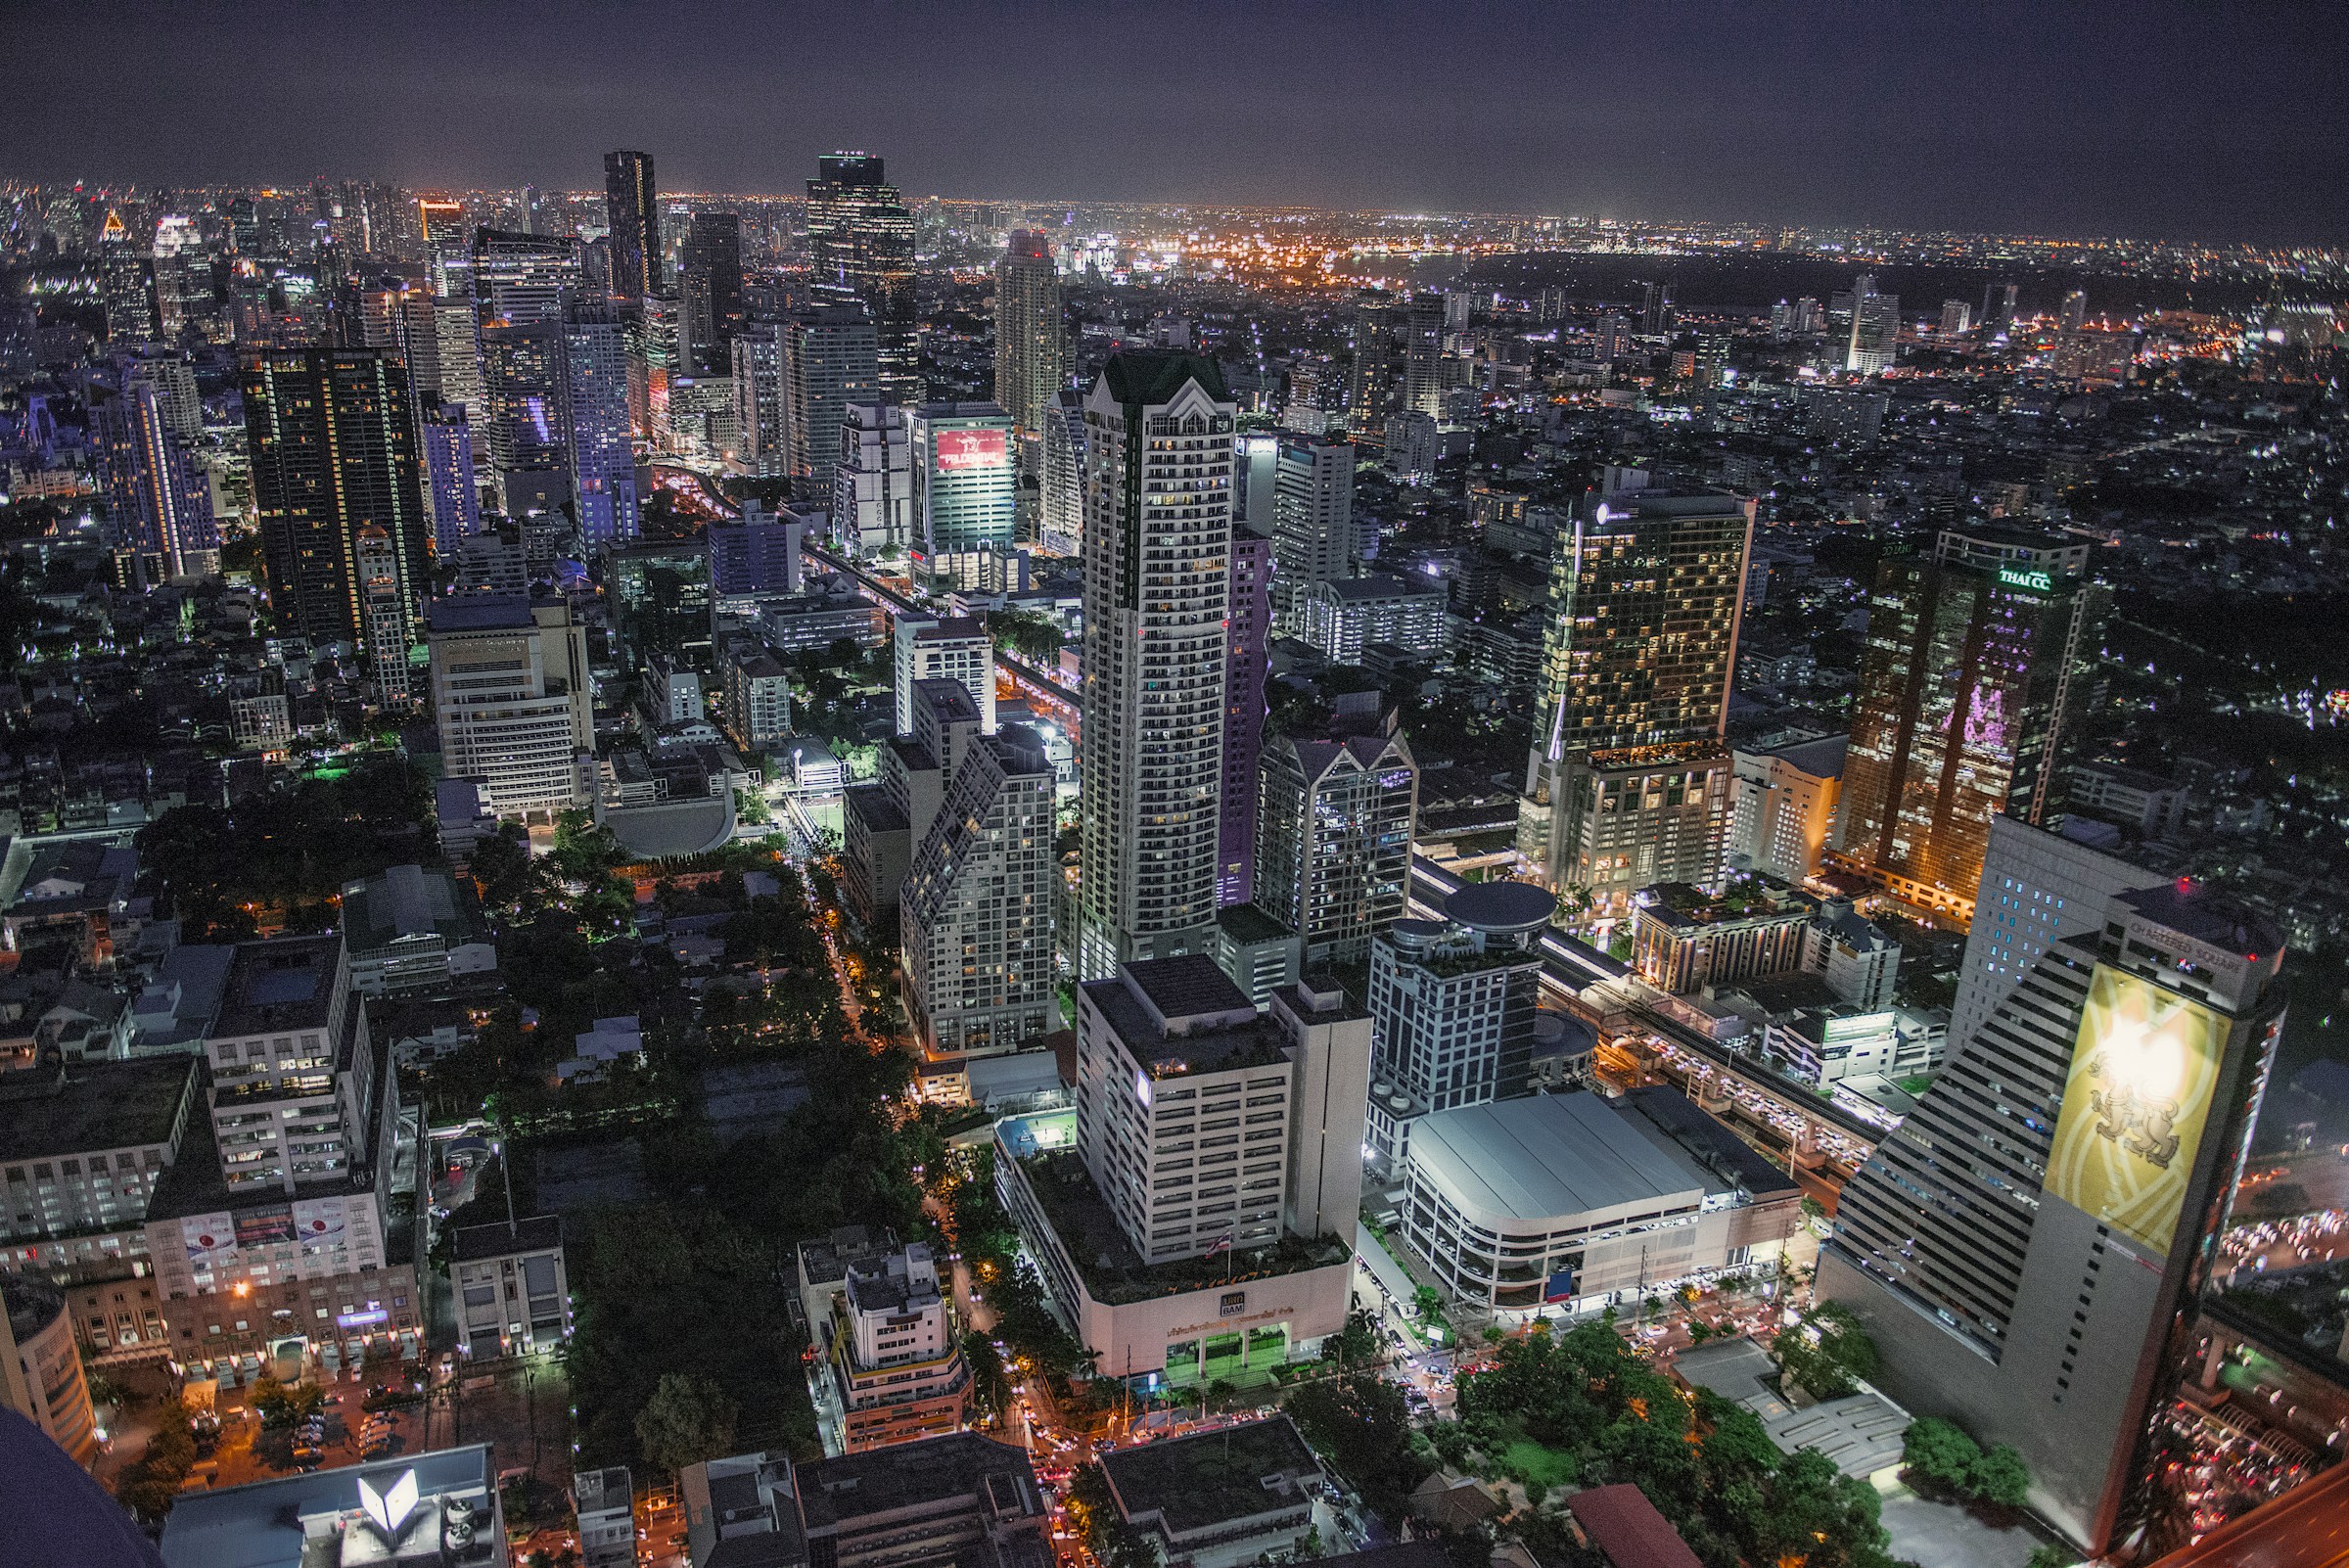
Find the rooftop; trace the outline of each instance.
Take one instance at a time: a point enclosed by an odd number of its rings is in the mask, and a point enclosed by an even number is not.
[[[1701,1560],[1636,1485],[1622,1483],[1584,1490],[1567,1498],[1567,1507],[1583,1531],[1612,1568],[1701,1568]]]
[[[196,1491],[179,1497],[166,1520],[161,1549],[166,1568],[297,1568],[304,1562],[306,1538],[301,1521],[334,1516],[362,1517],[359,1483],[364,1478],[380,1497],[411,1473],[420,1498],[469,1502],[494,1515],[495,1462],[486,1443],[401,1456],[374,1463],[321,1470],[213,1491]],[[504,1543],[484,1528],[471,1554],[441,1558],[452,1567],[499,1560]]]
[[[1663,1204],[1695,1204],[1707,1184],[1692,1163],[1672,1157],[1603,1097],[1587,1091],[1514,1099],[1432,1114],[1418,1121],[1410,1144],[1410,1160],[1438,1176],[1472,1209],[1490,1216],[1539,1221]]]
[[[803,1518],[810,1535],[838,1533],[870,1516],[975,1496],[985,1498],[998,1516],[1040,1516],[1044,1508],[1031,1461],[1023,1450],[967,1431],[829,1458],[797,1470]]]
[[[342,939],[336,935],[312,937],[286,937],[239,944],[230,968],[223,1004],[210,1032],[214,1038],[233,1038],[285,1030],[322,1028],[329,1018],[342,955]]]
[[[477,593],[433,598],[426,607],[429,632],[455,632],[531,629],[535,623],[532,601],[525,595]]]
[[[1272,1019],[1258,1016],[1252,1002],[1209,957],[1194,955],[1127,965],[1119,977],[1085,984],[1082,990],[1129,1054],[1156,1077],[1269,1065],[1282,1059],[1289,1039]]]
[[[1231,401],[1219,364],[1211,355],[1175,350],[1125,350],[1111,356],[1102,374],[1112,397],[1128,406],[1167,403],[1174,398],[1187,382],[1195,380],[1215,402]]]
[[[1308,1506],[1311,1498],[1298,1484],[1320,1474],[1315,1458],[1286,1414],[1270,1418],[1118,1451],[1103,1457],[1103,1469],[1128,1521],[1156,1512],[1171,1538]]]
[[[456,944],[473,939],[480,930],[461,901],[455,879],[443,872],[428,871],[414,864],[390,867],[382,876],[345,885],[342,904],[345,936],[352,952],[370,952],[384,947],[400,939],[438,934]]]
[[[1727,886],[1719,896],[1685,883],[1663,883],[1640,889],[1636,897],[1642,913],[1670,926],[1698,926],[1752,919],[1769,920],[1808,917],[1810,905],[1789,890],[1757,877]]]
[[[523,1253],[550,1251],[562,1245],[562,1228],[560,1216],[546,1215],[523,1218],[511,1228],[503,1222],[467,1226],[456,1230],[453,1239],[454,1256],[460,1261],[516,1256]]]
[[[0,1077],[0,1160],[17,1161],[159,1144],[168,1141],[191,1090],[198,1059],[183,1055],[156,1059],[76,1063],[47,1074],[31,1070]]]

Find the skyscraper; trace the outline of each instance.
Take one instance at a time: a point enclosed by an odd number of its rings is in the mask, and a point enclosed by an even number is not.
[[[1083,417],[1083,393],[1073,389],[1060,392],[1046,406],[1041,442],[1042,450],[1039,491],[1039,536],[1043,551],[1064,555],[1080,554],[1082,536],[1084,453],[1088,442]]]
[[[607,213],[612,254],[612,285],[614,294],[630,301],[659,294],[663,285],[662,253],[653,161],[649,154],[622,150],[605,154]]]
[[[2060,327],[2063,332],[2076,333],[2084,329],[2087,306],[2086,296],[2084,290],[2074,289],[2065,294],[2060,313]]]
[[[1273,551],[1272,604],[1276,627],[1282,635],[1295,635],[1299,595],[1311,584],[1352,577],[1360,575],[1359,540],[1353,513],[1356,446],[1343,433],[1319,437],[1285,435],[1279,438],[1273,484],[1271,543]]]
[[[1855,282],[1851,304],[1851,316],[1843,368],[1851,374],[1872,375],[1891,367],[1896,361],[1900,325],[1898,297],[1877,293],[1872,274],[1862,274]]]
[[[1674,307],[1670,283],[1649,282],[1642,285],[1642,332],[1651,337],[1667,335],[1673,329]]]
[[[1556,540],[1537,726],[1520,818],[1519,850],[1553,890],[1588,889],[1595,914],[1621,915],[1635,889],[1659,882],[1713,883],[1724,870],[1733,776],[1730,753],[1722,739],[1740,617],[1755,503],[1722,491],[1674,492],[1645,488],[1644,476],[1617,470],[1612,490],[1587,496]]]
[[[842,151],[819,159],[819,175],[807,182],[806,230],[813,271],[819,280],[851,289],[865,302],[875,326],[883,394],[906,405],[924,400],[925,389],[920,370],[916,309],[914,224],[896,188],[885,181],[884,161],[876,155]]]
[[[1405,303],[1384,293],[1364,291],[1358,295],[1352,336],[1353,360],[1348,389],[1346,427],[1364,449],[1383,452],[1386,422],[1402,392],[1404,377]]]
[[[1008,554],[1015,544],[1018,475],[1014,455],[1014,426],[1009,414],[989,402],[933,402],[914,408],[911,421],[914,536],[910,552],[915,575],[972,589],[980,585],[983,556]]]
[[[361,604],[363,582],[357,559],[358,534],[371,526],[385,530],[409,602],[421,601],[427,580],[426,545],[429,530],[404,369],[384,350],[313,348],[269,350],[248,358],[242,369],[242,392],[251,456],[253,495],[273,609],[287,630],[313,641],[366,642]]]
[[[994,733],[996,698],[993,643],[983,620],[975,616],[936,619],[907,615],[894,620],[894,660],[895,734],[905,735],[916,730],[917,689],[923,681],[951,679],[968,691],[983,733]]]
[[[781,333],[778,324],[756,323],[746,326],[731,345],[736,462],[741,472],[758,478],[779,478],[787,476],[787,443],[785,431]]]
[[[1436,420],[1443,420],[1443,351],[1447,296],[1423,292],[1413,296],[1402,309],[1403,345],[1403,382],[1400,411],[1421,414]]]
[[[1819,1259],[1817,1293],[1853,1309],[1883,1352],[1879,1381],[1909,1409],[1956,1418],[1981,1441],[2013,1443],[2032,1473],[2031,1506],[2091,1554],[2106,1548],[2138,1472],[2148,1415],[2173,1394],[2237,1181],[2282,1019],[2281,935],[2260,917],[2189,884],[2166,883],[2104,899],[2085,931],[2050,945],[1979,1031],[1961,1041],[1918,1105],[1844,1187],[1833,1235]]]
[[[1274,564],[1272,540],[1236,528],[1231,533],[1227,623],[1228,627],[1221,797],[1219,832],[1218,905],[1243,903],[1253,897],[1259,799],[1258,771],[1263,750],[1268,641],[1271,628],[1270,589]]]
[[[995,402],[1011,416],[1023,452],[1023,469],[1035,474],[1040,467],[1036,449],[1041,440],[1045,414],[1063,383],[1064,340],[1059,284],[1049,249],[1042,235],[1022,230],[1013,233],[995,268]]]
[[[2090,546],[2028,530],[1987,525],[1942,532],[1932,557],[1895,556],[1878,566],[1842,785],[1843,815],[1834,865],[1866,876],[1913,906],[1970,923],[1993,815],[2050,825],[2061,818],[2064,756],[2086,696],[2108,598],[2102,587],[2082,581]]]
[[[784,326],[783,370],[790,471],[796,491],[817,498],[831,494],[833,470],[841,454],[842,411],[848,404],[868,402],[881,391],[877,337],[870,313],[859,303],[822,302],[794,311]]]
[[[581,538],[591,547],[634,539],[640,528],[628,396],[627,369],[622,329],[607,303],[572,309],[562,328],[562,430],[569,462],[572,488]]]
[[[409,653],[416,644],[416,620],[420,599],[413,593],[394,539],[381,526],[371,525],[361,530],[355,543],[354,559],[360,582],[360,602],[372,681],[379,701],[388,706],[404,706],[414,698],[414,671]]]
[[[135,243],[118,211],[110,209],[102,227],[99,244],[101,292],[108,343],[119,346],[153,340],[157,337],[154,267],[152,257],[144,248]]]
[[[484,326],[496,321],[522,326],[560,319],[567,306],[580,300],[582,276],[577,241],[565,237],[528,235],[484,228],[477,231],[473,248],[473,298]]]
[[[1079,956],[1081,975],[1105,978],[1131,960],[1212,951],[1215,929],[1222,740],[1226,688],[1232,446],[1236,409],[1214,359],[1176,350],[1114,355],[1088,393],[1084,540],[1083,723]]]
[[[1012,724],[997,735],[976,738],[955,768],[935,822],[914,854],[899,896],[907,1011],[917,1034],[932,1058],[996,1054],[1035,1044],[1059,1024],[1053,913],[1058,892],[1053,769],[1034,730]]]
[[[155,384],[131,381],[118,394],[95,396],[90,407],[90,449],[107,506],[110,542],[135,549],[152,580],[207,573],[216,568],[218,541],[207,478],[195,464],[189,443],[172,426]]]
[[[432,532],[437,556],[452,555],[463,538],[481,530],[479,492],[474,472],[472,431],[466,405],[427,395],[420,399],[418,420],[427,502],[432,518]]]
[[[831,525],[835,546],[852,558],[902,557],[912,536],[912,465],[909,416],[904,409],[888,402],[849,402],[840,409],[836,459],[831,487]]]
[[[487,807],[502,817],[542,819],[582,800],[580,757],[593,751],[592,685],[583,625],[574,621],[566,600],[488,594],[459,594],[431,601],[428,636],[433,706],[442,745],[444,776],[477,782]]]
[[[1365,733],[1272,737],[1264,747],[1252,898],[1257,906],[1297,934],[1308,970],[1332,962],[1359,962],[1366,956],[1373,934],[1404,915],[1417,796],[1418,766],[1391,715],[1386,723]]]
[[[722,376],[731,369],[731,346],[745,321],[740,218],[733,212],[695,212],[690,221],[681,254],[679,303],[681,356],[687,373],[699,377]]]

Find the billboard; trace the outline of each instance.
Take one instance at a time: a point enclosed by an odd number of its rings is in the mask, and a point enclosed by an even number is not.
[[[224,1212],[183,1218],[181,1224],[183,1244],[191,1267],[198,1270],[235,1267],[238,1258],[234,1218]]]
[[[293,1210],[291,1204],[279,1204],[240,1211],[236,1217],[236,1245],[241,1248],[290,1242],[295,1239]]]
[[[2045,1190],[2164,1256],[2174,1241],[2191,1169],[2209,1113],[2227,1038],[2228,1020],[2210,1009],[2100,964],[2094,972],[2056,1126]]]
[[[345,1245],[345,1223],[343,1202],[340,1198],[298,1202],[293,1205],[291,1215],[295,1236],[306,1252]]]
[[[935,433],[935,469],[941,473],[1006,468],[1009,462],[1006,434],[1000,430],[984,429],[968,430],[946,429]]]

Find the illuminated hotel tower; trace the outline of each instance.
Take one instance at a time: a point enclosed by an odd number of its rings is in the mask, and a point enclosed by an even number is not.
[[[1216,930],[1220,810],[1226,691],[1228,581],[1235,406],[1213,358],[1174,350],[1115,355],[1086,398],[1082,815],[1078,958],[1082,979],[1108,978],[1122,962],[1211,952]]]

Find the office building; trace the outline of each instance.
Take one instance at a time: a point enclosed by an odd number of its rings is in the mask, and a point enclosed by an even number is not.
[[[880,394],[909,406],[925,400],[925,386],[920,370],[916,309],[914,223],[896,187],[886,182],[884,161],[876,155],[843,152],[819,158],[819,175],[806,183],[806,233],[813,273],[820,282],[852,290],[866,306],[876,332]]]
[[[496,969],[496,949],[472,901],[471,884],[461,889],[450,873],[410,865],[390,866],[383,874],[344,885],[340,904],[345,962],[351,989],[364,995],[399,998],[443,994],[466,977],[488,974]]]
[[[476,1444],[210,1490],[197,1488],[178,1499],[165,1522],[161,1546],[163,1568],[313,1568],[320,1564],[433,1564],[437,1568],[506,1568],[509,1558],[497,1478],[498,1459],[488,1444]]]
[[[547,1215],[457,1228],[452,1240],[451,1285],[460,1357],[488,1360],[561,1346],[574,1328],[560,1216]]]
[[[144,1271],[145,1221],[156,1184],[179,1156],[200,1101],[201,1084],[185,1043],[200,1038],[217,1004],[230,949],[193,945],[176,950],[190,955],[136,1000],[130,1049],[144,1055],[158,1039],[153,1059],[110,1060],[74,1059],[61,1047],[61,1060],[11,1072],[0,1105],[0,1170],[14,1201],[0,1215],[0,1266],[69,1279],[114,1278]],[[118,1328],[124,1345],[161,1337],[157,1325],[141,1325],[134,1316],[116,1326],[110,1317],[95,1328],[93,1339]]]
[[[1315,1529],[1315,1498],[1326,1484],[1318,1461],[1287,1414],[1130,1447],[1103,1455],[1100,1468],[1119,1518],[1157,1553],[1155,1560],[1197,1568],[1232,1568],[1267,1560],[1293,1560]]]
[[[1271,539],[1235,528],[1231,538],[1227,621],[1228,627],[1221,793],[1219,825],[1218,904],[1221,906],[1244,902],[1253,896],[1259,798],[1258,771],[1263,746],[1274,556]]]
[[[211,313],[212,300],[209,263],[198,226],[191,216],[166,214],[158,221],[153,239],[153,268],[159,334],[165,343],[176,343],[199,326]]]
[[[1447,626],[1447,594],[1440,585],[1426,578],[1377,574],[1305,583],[1295,598],[1289,634],[1337,667],[1361,667],[1369,649],[1383,644],[1412,659],[1431,660],[1444,645]]]
[[[422,599],[430,530],[405,376],[397,359],[378,349],[271,349],[245,360],[242,389],[251,459],[253,500],[274,610],[284,629],[312,641],[357,643],[365,641],[358,536],[371,526],[384,530],[409,604]]]
[[[1405,303],[1389,295],[1366,290],[1358,295],[1352,333],[1353,359],[1348,387],[1346,428],[1364,450],[1383,452],[1387,421],[1402,395],[1404,381]]]
[[[431,354],[433,385],[425,390],[436,392],[444,402],[460,404],[478,419],[486,406],[480,337],[480,317],[470,298],[430,297],[429,304],[429,333],[434,345]],[[421,332],[411,334],[412,346],[422,336]]]
[[[639,663],[656,652],[671,656],[674,662],[695,669],[709,669],[713,648],[712,556],[705,540],[687,538],[663,541],[642,541],[606,552],[606,591],[613,602],[612,622],[629,658]]]
[[[1992,817],[2003,814],[2050,827],[2060,823],[2066,778],[2065,756],[2087,698],[2109,596],[2084,577],[2089,545],[1996,525],[1942,531],[1931,557],[1894,556],[1877,568],[1845,766],[1839,846],[1828,857],[1839,868],[1866,877],[1907,903],[1962,924],[1970,922]]]
[[[882,392],[874,319],[860,303],[819,303],[793,312],[783,326],[783,384],[790,471],[796,492],[816,499],[832,493],[834,470],[844,451],[844,411],[850,404],[868,404]]]
[[[2114,894],[2089,931],[2050,944],[1980,1030],[1956,1043],[1935,1084],[1845,1186],[1833,1235],[1819,1257],[1818,1294],[1852,1308],[1881,1350],[1884,1391],[1915,1413],[1951,1416],[1982,1442],[2014,1444],[2032,1474],[2031,1506],[2086,1552],[2105,1550],[2142,1466],[2148,1417],[2168,1402],[2193,1346],[2190,1305],[2208,1284],[2283,1015],[2281,935],[2261,918],[2190,883]]]
[[[1024,458],[1023,466],[1033,473],[1038,465],[1025,456],[1041,444],[1045,415],[1064,387],[1064,335],[1059,285],[1048,244],[1040,233],[1014,231],[995,266],[995,403],[1011,417]]]
[[[1939,326],[1940,334],[1945,338],[1962,337],[1972,327],[1971,306],[1964,300],[1952,299],[1942,302]]]
[[[691,1562],[699,1568],[858,1568],[966,1562],[978,1568],[1029,1568],[1050,1556],[1049,1508],[1028,1455],[1021,1448],[965,1431],[834,1456],[796,1467],[780,1453],[752,1453],[686,1467],[679,1476]]]
[[[579,533],[590,549],[634,539],[639,531],[639,511],[624,341],[621,323],[605,309],[583,308],[570,311],[562,326],[562,432]]]
[[[1641,888],[1635,897],[1632,926],[1633,967],[1651,985],[1680,995],[1745,980],[1773,978],[1800,970],[1814,910],[1810,902],[1783,886],[1749,877],[1724,888],[1718,895],[1679,882]]]
[[[1674,316],[1672,289],[1667,282],[1647,282],[1642,284],[1641,331],[1649,337],[1662,337],[1672,331]]]
[[[1016,539],[1018,481],[1012,417],[990,402],[933,402],[915,407],[910,421],[913,537],[909,554],[916,577],[972,589],[980,585],[984,556],[1010,554]]]
[[[1116,1375],[1203,1382],[1231,1365],[1265,1365],[1307,1357],[1345,1321],[1362,1176],[1361,1124],[1368,1080],[1369,1019],[1349,1008],[1335,983],[1309,981],[1275,993],[1266,1015],[1205,954],[1132,963],[1114,978],[1078,987],[1078,1108],[1004,1121],[996,1126],[997,1188],[1072,1328]],[[1225,1113],[1252,1117],[1230,1146],[1199,1148],[1200,1133]]]
[[[930,619],[903,615],[894,619],[896,734],[912,734],[916,726],[916,683],[933,679],[951,679],[968,691],[984,733],[994,732],[996,698],[993,644],[984,621],[976,617]]]
[[[1252,888],[1254,905],[1298,936],[1308,972],[1331,962],[1356,963],[1366,957],[1373,935],[1404,914],[1417,795],[1418,766],[1392,716],[1370,733],[1272,737],[1263,748]]]
[[[1274,496],[1281,436],[1272,432],[1242,432],[1234,436],[1234,534],[1251,533],[1270,539],[1274,532]]]
[[[2101,846],[2004,814],[1991,817],[1974,919],[1970,924],[1952,1007],[1950,1039],[1963,1043],[1984,1027],[2050,946],[2096,931],[2112,897],[2170,884],[2188,868],[2185,854],[2156,845],[2118,843]]]
[[[900,1248],[892,1235],[851,1226],[798,1247],[798,1287],[815,1357],[809,1375],[824,1451],[834,1456],[951,1434],[962,1430],[969,1412],[971,1378],[959,1349],[959,1331],[931,1248],[920,1241]]]
[[[897,923],[900,891],[915,850],[927,842],[956,766],[983,733],[980,713],[965,684],[952,678],[917,679],[911,687],[910,729],[882,743],[877,781],[848,791],[844,798],[844,881],[849,906],[868,931]]]
[[[1284,435],[1278,440],[1272,496],[1273,602],[1274,621],[1282,635],[1295,635],[1301,590],[1311,584],[1353,577],[1361,572],[1360,542],[1353,512],[1356,454],[1354,443],[1341,434],[1316,438]]]
[[[165,428],[192,450],[203,440],[204,410],[193,365],[182,355],[174,353],[149,353],[118,360],[121,388],[126,394],[144,389],[152,392]]]
[[[577,242],[568,238],[531,235],[482,228],[474,236],[472,259],[472,297],[484,326],[495,320],[518,326],[561,320],[567,308],[582,302],[583,279]]]
[[[475,473],[472,426],[466,405],[425,393],[419,401],[418,430],[424,475],[425,498],[431,517],[435,556],[441,559],[455,554],[464,538],[481,530],[480,494]]]
[[[1618,1103],[1589,1091],[1522,1097],[1431,1114],[1417,1122],[1403,1168],[1402,1237],[1452,1298],[1471,1311],[1491,1311],[1504,1322],[1589,1312],[1639,1300],[1687,1280],[1774,1263],[1800,1219],[1801,1188],[1672,1087],[1635,1088]]]
[[[622,150],[605,154],[606,207],[611,253],[611,293],[624,300],[639,300],[663,293],[663,256],[653,159],[646,153]]]
[[[1430,1112],[1472,1106],[1523,1094],[1532,1087],[1542,963],[1538,944],[1556,908],[1556,899],[1533,884],[1505,881],[1465,885],[1447,899],[1441,920],[1397,919],[1376,933],[1369,945],[1369,997],[1374,1045],[1372,1092],[1368,1103],[1365,1144],[1376,1164],[1391,1174],[1401,1170],[1416,1119]]]
[[[1899,297],[1877,293],[1872,274],[1862,274],[1856,279],[1850,301],[1850,319],[1842,368],[1849,374],[1873,375],[1891,367],[1896,360],[1900,331]]]
[[[932,1059],[1000,1053],[1036,1044],[1060,1024],[1056,975],[1054,907],[1059,874],[1055,848],[1054,774],[1034,730],[1010,724],[1000,734],[976,738],[954,768],[930,832],[914,851],[899,896],[905,1000],[915,1034]]]
[[[697,212],[691,217],[682,248],[679,286],[680,358],[686,373],[698,377],[723,377],[731,371],[731,346],[746,321],[740,216],[731,212]]]
[[[135,552],[150,582],[209,574],[217,569],[218,541],[207,477],[195,460],[193,444],[176,428],[159,389],[152,384],[130,384],[114,395],[94,395],[90,407],[89,438],[93,464],[107,507],[109,538]]]
[[[1608,309],[1601,312],[1594,329],[1592,352],[1595,361],[1609,365],[1630,358],[1634,353],[1633,331],[1629,317],[1620,309]]]
[[[433,708],[440,733],[443,776],[474,781],[487,806],[502,817],[543,820],[585,800],[578,760],[593,751],[591,688],[584,626],[575,622],[565,601],[490,595],[463,595],[431,602],[428,628]]]
[[[1084,499],[1084,463],[1087,441],[1083,411],[1083,393],[1073,389],[1060,392],[1046,405],[1041,436],[1041,465],[1039,483],[1039,538],[1042,549],[1049,554],[1076,555],[1082,552]]]
[[[855,559],[902,559],[912,540],[912,455],[910,418],[906,410],[887,402],[851,402],[841,408],[838,432],[838,458],[831,488],[833,543],[845,554]]]
[[[732,403],[735,437],[732,452],[738,472],[756,478],[783,478],[788,476],[788,441],[785,420],[782,334],[779,324],[757,322],[744,326],[731,345]]]
[[[157,337],[154,264],[151,256],[134,243],[118,211],[109,210],[99,239],[100,288],[108,344],[120,347],[154,341]]]
[[[1729,751],[1722,738],[1742,605],[1755,503],[1726,493],[1648,489],[1642,476],[1612,472],[1613,489],[1587,497],[1556,537],[1535,738],[1520,815],[1519,852],[1549,886],[1589,888],[1593,915],[1621,917],[1636,888],[1663,881],[1711,883],[1725,865],[1732,778]]]
[[[1082,671],[1082,748],[1079,969],[1085,977],[1103,977],[1133,960],[1211,951],[1215,926],[1227,651],[1233,404],[1215,360],[1190,353],[1155,351],[1115,355],[1088,392]]]
[[[754,499],[745,501],[736,519],[712,519],[705,533],[710,557],[709,576],[712,590],[717,601],[754,600],[761,596],[799,594],[804,586],[803,547],[811,529],[810,518],[788,509],[777,515]]]
[[[1401,310],[1403,383],[1399,412],[1417,413],[1440,422],[1444,420],[1443,383],[1446,296],[1425,292],[1413,295]]]
[[[1819,873],[1834,834],[1848,736],[1837,735],[1787,743],[1762,750],[1737,749],[1733,754],[1734,797],[1728,846],[1728,866],[1733,869],[1757,871],[1796,885]]]

